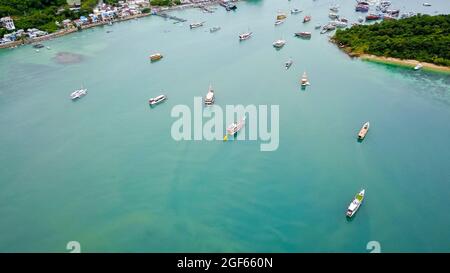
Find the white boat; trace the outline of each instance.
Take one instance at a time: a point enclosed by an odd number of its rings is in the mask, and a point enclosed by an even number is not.
[[[229,125],[226,130],[227,130],[227,134],[232,135],[238,134],[236,133],[243,128],[245,124],[245,117],[244,117],[238,122],[236,122]]]
[[[190,26],[191,29],[196,28],[203,26],[204,22],[194,22],[196,23],[191,23]]]
[[[160,95],[154,98],[149,99],[149,105],[152,106],[162,102],[163,101],[167,99],[168,98],[164,95]]]
[[[304,87],[308,85],[310,85],[310,84],[307,78],[306,72],[304,72],[302,77],[301,80],[301,85]]]
[[[210,32],[212,33],[220,30],[222,28],[217,26],[215,27],[210,28]]]
[[[239,39],[240,41],[249,39],[252,35],[252,32],[246,32],[248,33],[243,33],[239,35]]]
[[[423,3],[423,6],[430,7],[428,6],[433,6],[429,3]]]
[[[296,8],[292,9],[291,10],[291,14],[296,14],[302,12],[302,11]]]
[[[360,130],[358,134],[358,139],[360,140],[364,139],[369,129],[370,125],[369,121],[368,123],[367,121]]]
[[[293,64],[293,60],[291,59],[285,62],[285,67],[287,71],[291,66]]]
[[[284,24],[284,20],[276,20],[275,22],[275,26],[278,25],[282,24],[283,22]]]
[[[321,25],[319,24],[315,26],[315,29],[320,29],[321,27]]]
[[[347,217],[351,217],[354,215],[361,205],[364,199],[365,194],[365,190],[363,188],[355,197],[349,206],[346,213]]]
[[[208,92],[204,100],[205,105],[210,105],[214,104],[215,98],[214,91],[211,85],[210,84],[208,91]]]
[[[339,15],[335,13],[329,13],[329,18],[334,19],[335,19],[339,18]]]
[[[76,90],[70,94],[70,98],[73,100],[74,100],[78,99],[87,94],[87,89],[82,86],[81,88]]]
[[[274,47],[279,49],[283,47],[286,43],[286,41],[281,39],[278,40],[273,43],[273,45]]]
[[[419,63],[420,64],[417,64],[414,68],[414,70],[420,70],[423,66],[423,65]]]

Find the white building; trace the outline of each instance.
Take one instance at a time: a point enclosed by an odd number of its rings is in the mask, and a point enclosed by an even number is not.
[[[14,30],[15,28],[15,26],[12,18],[10,17],[4,17],[0,19],[1,24],[8,30]]]

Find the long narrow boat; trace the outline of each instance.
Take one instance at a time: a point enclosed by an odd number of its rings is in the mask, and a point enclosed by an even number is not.
[[[239,40],[241,41],[249,39],[252,35],[252,32],[246,32],[248,33],[243,33],[239,35]]]
[[[295,35],[297,37],[308,39],[311,38],[311,34],[312,36],[311,32],[296,32]]]
[[[303,23],[306,23],[310,21],[311,20],[311,16],[305,16],[303,20]]]
[[[150,106],[154,106],[154,105],[158,104],[167,99],[168,98],[164,95],[160,95],[154,98],[149,99],[149,101],[148,101]]]
[[[365,137],[369,129],[370,125],[369,121],[368,123],[367,121],[360,130],[358,134],[358,138],[359,140],[363,140]]]
[[[356,212],[360,207],[364,199],[365,194],[365,190],[363,188],[355,197],[348,207],[346,214],[347,217],[351,218]]]
[[[214,104],[215,98],[214,91],[212,87],[212,85],[210,85],[208,91],[208,92],[204,100],[205,105],[210,105]]]
[[[285,67],[287,71],[291,66],[293,64],[293,60],[291,59],[285,62]]]
[[[196,23],[191,23],[190,26],[191,29],[197,28],[203,26],[204,22],[194,22]]]
[[[156,53],[149,56],[149,57],[151,61],[152,62],[157,61],[163,58],[163,55],[159,53]]]
[[[70,94],[70,98],[73,100],[75,100],[80,98],[86,95],[87,93],[87,89],[82,86],[81,88],[74,91]]]

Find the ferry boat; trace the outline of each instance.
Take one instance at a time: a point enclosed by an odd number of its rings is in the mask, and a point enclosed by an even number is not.
[[[210,31],[209,29],[210,33],[212,33],[218,31],[222,28],[217,26],[215,27],[210,28]]]
[[[296,8],[292,9],[291,10],[291,14],[297,14],[301,12],[302,12],[302,11]]]
[[[304,38],[308,39],[311,38],[311,32],[296,32],[295,35],[297,37]]]
[[[81,88],[76,90],[70,94],[70,98],[73,100],[79,99],[80,98],[86,95],[87,93],[87,89],[82,87]]]
[[[304,87],[308,86],[306,85],[310,85],[310,84],[307,78],[306,72],[304,72],[302,77],[301,80],[301,85]]]
[[[358,138],[359,140],[363,140],[365,137],[369,129],[370,125],[369,121],[368,123],[367,121],[360,130],[358,134]]]
[[[283,21],[285,20],[276,20],[274,24],[275,24],[275,26],[279,25],[285,22]]]
[[[191,23],[190,26],[191,29],[197,28],[203,26],[204,22],[194,22],[196,23]]]
[[[423,65],[419,63],[420,64],[417,64],[414,68],[414,70],[420,70],[423,66]]]
[[[228,135],[234,135],[238,133],[240,129],[241,130],[244,127],[245,123],[245,117],[244,117],[238,122],[236,122],[229,125],[226,130]]]
[[[291,59],[285,62],[285,67],[287,71],[291,66],[293,64],[293,60]]]
[[[249,39],[252,35],[252,32],[246,32],[248,33],[243,33],[239,35],[239,39],[240,41]]]
[[[163,55],[159,53],[156,53],[149,56],[149,57],[151,61],[152,62],[157,61],[163,58]]]
[[[168,98],[164,95],[160,95],[154,98],[149,99],[149,101],[148,101],[150,106],[152,106],[158,104],[167,99]]]
[[[282,48],[286,43],[286,41],[281,39],[277,40],[273,43],[273,45],[274,47],[278,49]]]
[[[355,197],[348,207],[346,214],[346,216],[350,218],[354,215],[361,205],[364,199],[365,194],[365,190],[363,188]]]
[[[306,23],[310,21],[311,20],[311,16],[305,16],[303,22],[304,23]]]
[[[208,91],[208,92],[204,100],[205,105],[210,105],[214,104],[215,98],[214,91],[211,85],[210,84]]]

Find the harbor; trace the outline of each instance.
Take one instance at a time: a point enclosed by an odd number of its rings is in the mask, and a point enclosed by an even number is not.
[[[448,234],[449,158],[444,151],[450,136],[450,78],[445,73],[429,73],[425,68],[418,70],[368,62],[349,56],[329,40],[334,30],[319,34],[330,21],[329,14],[336,1],[249,1],[237,2],[235,13],[215,4],[214,14],[195,7],[161,11],[157,15],[87,29],[45,41],[39,53],[31,44],[0,52],[0,108],[0,122],[2,150],[0,157],[0,216],[4,220],[0,228],[0,243],[3,251],[64,252],[67,241],[78,240],[86,252],[368,252],[367,243],[376,239],[385,252],[448,252],[450,243]],[[171,136],[171,127],[176,119],[171,113],[176,106],[191,108],[195,97],[199,97],[201,109],[212,116],[216,108],[230,105],[279,107],[279,148],[273,152],[260,152],[262,140],[234,141],[234,135],[247,135],[254,124],[250,118],[235,116],[235,123],[224,122],[219,129],[224,141],[176,141]],[[338,15],[352,25],[361,15],[352,3],[339,2]],[[425,12],[428,7],[400,0],[392,2],[403,12]],[[450,8],[434,0],[430,12],[450,13]],[[279,10],[285,14],[284,23],[274,26]],[[57,61],[60,56],[72,57],[68,62]],[[194,30],[189,27],[195,22],[204,24]],[[305,16],[310,16],[310,22],[303,23]]]

